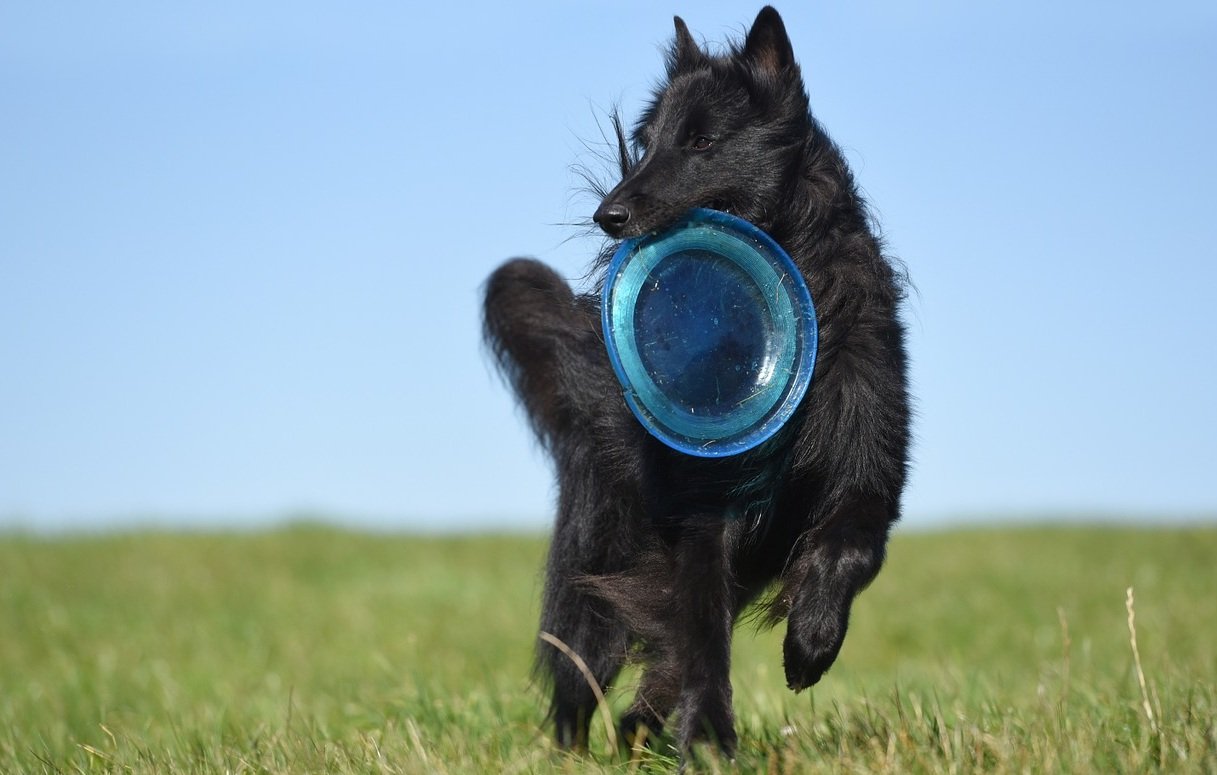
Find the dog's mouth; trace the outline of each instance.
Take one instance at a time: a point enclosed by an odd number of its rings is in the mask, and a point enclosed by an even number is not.
[[[610,213],[606,213],[606,219],[594,221],[611,239],[617,240],[634,238],[662,233],[688,212],[675,203],[665,203],[659,207],[654,206],[631,213],[619,221],[608,220]],[[705,208],[745,218],[726,198],[711,198],[692,205],[688,209]]]
[[[703,208],[725,213],[736,216],[741,217],[734,209],[728,201],[723,199],[711,199],[694,205],[688,210],[683,211],[677,210],[672,211],[670,215],[652,227],[642,231],[636,236],[649,235],[656,235],[662,233],[694,209]]]

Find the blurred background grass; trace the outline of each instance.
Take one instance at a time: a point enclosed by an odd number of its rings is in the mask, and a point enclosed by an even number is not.
[[[543,690],[529,681],[545,542],[534,536],[423,537],[356,533],[300,524],[283,530],[248,534],[139,533],[51,538],[22,535],[0,537],[0,771],[232,772],[609,771],[672,766],[662,744],[640,763],[606,754],[599,721],[594,729],[592,760],[574,760],[552,751],[542,726]],[[733,674],[742,745],[736,765],[742,771],[1008,769],[1062,765],[1074,771],[1154,767],[1210,769],[1217,764],[1213,712],[1217,667],[1217,528],[1151,529],[1072,526],[971,529],[896,535],[885,571],[859,599],[841,658],[819,686],[797,697],[783,688],[781,631],[738,630]],[[1137,634],[1157,731],[1145,719],[1129,641],[1124,589],[1135,586]],[[610,701],[621,708],[635,673],[627,671]]]

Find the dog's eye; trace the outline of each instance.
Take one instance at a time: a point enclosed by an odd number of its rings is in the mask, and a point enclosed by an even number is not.
[[[713,143],[712,139],[704,135],[695,135],[691,144],[692,149],[698,151],[704,151],[709,149]]]

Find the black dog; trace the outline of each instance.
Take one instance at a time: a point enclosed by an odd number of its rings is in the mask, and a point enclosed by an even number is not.
[[[905,483],[910,422],[903,329],[899,319],[905,279],[883,252],[842,154],[809,112],[808,100],[784,25],[775,9],[765,7],[742,42],[722,57],[704,53],[678,17],[666,78],[628,141],[616,124],[622,181],[604,197],[593,219],[613,239],[658,231],[695,206],[731,211],[763,228],[785,248],[805,276],[819,312],[819,348],[812,386],[797,412],[777,436],[755,450],[720,459],[695,458],[673,451],[648,434],[629,411],[608,360],[599,321],[600,293],[574,294],[565,281],[540,262],[521,258],[503,264],[487,282],[484,312],[485,336],[556,468],[560,486],[557,519],[548,564],[541,625],[582,657],[601,686],[610,685],[626,658],[639,657],[646,665],[635,701],[620,723],[628,741],[644,726],[655,735],[675,711],[682,751],[699,739],[713,739],[728,755],[735,747],[729,668],[732,628],[742,609],[777,582],[762,611],[771,622],[788,618],[783,660],[788,686],[796,692],[817,682],[839,655],[853,598],[879,571]],[[543,643],[537,659],[552,681],[552,714],[559,746],[584,746],[596,704],[590,685],[568,656]]]

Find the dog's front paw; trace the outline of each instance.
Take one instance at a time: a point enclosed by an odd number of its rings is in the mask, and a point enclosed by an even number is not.
[[[680,726],[677,742],[681,751],[687,755],[696,744],[703,743],[729,759],[733,758],[737,743],[733,714],[730,702],[730,689],[715,695],[685,696],[678,711]]]
[[[784,643],[784,667],[788,687],[797,693],[817,683],[837,658],[844,640],[846,625],[840,618],[826,617],[802,617],[791,614]]]

